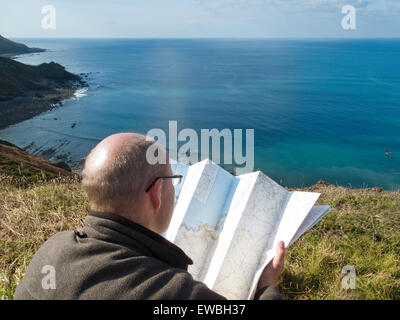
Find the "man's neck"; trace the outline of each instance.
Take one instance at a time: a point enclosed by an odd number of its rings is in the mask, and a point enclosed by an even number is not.
[[[133,211],[132,209],[126,210],[119,210],[115,212],[108,210],[100,210],[93,208],[90,210],[93,211],[107,213],[111,213],[118,216],[135,223],[140,225],[158,234],[162,234],[149,220],[143,213],[145,210],[136,209],[136,207]]]

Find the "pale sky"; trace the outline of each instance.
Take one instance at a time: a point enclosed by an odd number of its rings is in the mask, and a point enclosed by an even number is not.
[[[89,38],[94,37],[111,38],[115,37],[176,38],[222,37],[299,38],[354,37],[361,38],[400,37],[400,0],[106,0],[54,0],[50,1],[34,0],[0,0],[0,35],[11,38],[48,37],[78,37]],[[340,9],[346,4],[353,5],[356,9],[356,30],[344,30],[341,25],[341,21],[344,16]],[[41,23],[43,16],[41,12],[42,6],[52,4],[56,10],[56,30],[43,30]]]

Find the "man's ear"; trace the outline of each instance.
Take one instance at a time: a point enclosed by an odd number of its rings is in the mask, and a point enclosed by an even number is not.
[[[153,186],[149,191],[151,200],[154,207],[157,211],[161,206],[162,189],[162,185],[163,179],[158,179]]]

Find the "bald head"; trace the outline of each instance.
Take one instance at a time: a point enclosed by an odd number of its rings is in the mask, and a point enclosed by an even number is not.
[[[130,145],[135,144],[138,146],[142,144],[145,137],[138,134],[132,133],[118,133],[110,136],[101,141],[90,153],[87,158],[85,162],[84,174],[88,176],[96,175],[100,172],[104,172],[108,167],[112,167],[114,164],[116,159],[126,152]]]
[[[146,153],[149,147],[156,143],[155,141],[139,134],[133,133],[119,133],[108,137],[103,140],[91,151],[86,160],[83,172],[83,176],[82,185],[88,196],[92,210],[123,214],[132,209],[132,207],[139,203],[144,192],[148,184],[156,177],[161,176],[166,174],[168,164],[150,164],[146,158]],[[160,152],[166,152],[160,145],[159,147]]]

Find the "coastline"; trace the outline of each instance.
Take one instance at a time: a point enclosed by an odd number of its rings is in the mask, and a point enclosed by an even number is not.
[[[35,48],[30,48],[22,44],[16,43],[0,36],[0,130],[32,118],[55,108],[62,106],[64,102],[74,97],[78,99],[84,96],[89,86],[86,80],[89,74],[83,73],[78,75],[66,71],[64,66],[54,62],[44,63],[37,65],[31,65],[22,63],[15,59],[26,54],[45,52],[47,49]],[[28,171],[28,177],[32,177],[32,172],[45,168],[44,172],[48,173],[49,165],[61,168],[72,174],[70,166],[64,161],[49,161],[45,155],[38,157],[6,141],[0,140],[0,162],[1,174],[11,174],[16,170],[23,175],[25,171],[20,168],[24,164],[35,169]],[[15,158],[17,153],[22,153],[19,157]],[[50,170],[50,174],[54,174],[54,170]]]
[[[81,85],[76,85],[71,87],[57,88],[55,93],[49,93],[41,95],[36,95],[34,93],[28,97],[16,97],[9,101],[5,102],[0,102],[0,112],[2,113],[2,117],[0,121],[0,130],[12,125],[32,118],[42,113],[53,109],[62,106],[64,102],[74,97],[79,90],[87,86]]]
[[[79,91],[83,88],[88,88],[88,83],[82,78],[89,76],[85,74],[76,75],[65,70],[65,67],[55,62],[43,63],[39,65],[28,65],[7,57],[3,53],[0,57],[0,112],[2,116],[0,119],[0,130],[33,117],[62,105],[64,101],[68,100],[74,96],[80,97]],[[19,56],[22,54],[16,53],[9,53],[8,56]]]
[[[18,52],[4,53],[0,54],[0,57],[8,58],[13,59],[17,58],[19,56],[27,54],[31,54],[45,52],[46,50],[47,49],[35,48],[29,48],[25,51]]]
[[[93,107],[93,110],[100,110],[107,116],[99,115],[97,120],[106,122],[110,121],[110,126],[114,132],[118,131],[124,124],[124,119],[116,121],[112,118],[107,118],[114,110],[106,105],[110,101],[115,101],[117,90],[107,90],[105,79],[108,81],[119,78],[111,73],[112,69],[105,69],[104,75],[110,78],[104,78],[96,76],[90,81],[94,85],[99,83],[105,88],[100,90],[94,95],[81,103],[69,102],[64,105],[64,109],[59,109],[60,104],[49,106],[49,110],[55,108],[54,112],[44,113],[34,118],[36,119],[25,121],[19,125],[13,125],[5,130],[3,137],[7,140],[16,143],[30,152],[55,160],[59,159],[68,162],[75,172],[79,173],[86,153],[97,138],[104,136],[107,132],[107,126],[99,125],[90,125],[88,121],[81,121],[85,118],[82,114],[80,109],[81,105]],[[279,145],[279,139],[273,137],[268,141],[274,143],[278,140],[277,147],[272,147],[264,152],[263,148],[269,148],[268,143],[260,144],[257,153],[261,153],[259,164],[266,167],[269,162],[268,157],[275,158],[282,162],[282,167],[274,168],[270,171],[273,174],[277,172],[275,176],[277,181],[282,181],[294,177],[288,184],[284,183],[290,187],[306,187],[311,185],[316,182],[319,178],[324,179],[337,186],[337,184],[351,188],[370,188],[374,186],[382,187],[386,190],[397,190],[399,185],[387,186],[391,181],[386,179],[389,174],[396,179],[399,171],[395,171],[397,162],[396,156],[392,159],[387,161],[384,154],[378,150],[376,158],[372,152],[365,152],[365,160],[369,162],[375,161],[382,161],[370,169],[370,163],[363,166],[356,164],[352,166],[355,162],[349,157],[339,157],[344,155],[332,153],[335,159],[329,160],[323,151],[327,150],[332,151],[342,151],[343,147],[337,147],[331,145],[324,147],[314,146],[312,141],[308,144],[304,143],[304,147],[307,147],[310,153],[317,152],[321,159],[321,166],[324,171],[320,174],[318,170],[318,163],[313,161],[308,166],[308,168],[301,168],[307,166],[307,160],[305,156],[300,156],[296,164],[295,160],[291,161],[289,153],[291,149],[284,146]],[[132,92],[124,91],[117,106],[120,107],[120,102],[124,103],[128,100],[146,93],[146,99],[154,99],[158,95],[157,91],[146,91],[142,88],[140,83],[135,83],[132,87]],[[52,59],[58,59],[66,65],[74,65],[67,52],[65,55],[49,54],[34,54],[35,58],[28,58],[22,61],[35,64]],[[140,124],[147,124],[148,119],[152,120],[151,112],[159,110],[154,102],[148,112],[143,112],[129,111],[129,115],[133,114],[141,116],[140,120]],[[96,75],[101,68],[101,66],[91,64],[91,60],[85,60],[85,52],[83,56],[79,57],[80,68],[76,69],[78,75],[81,67],[88,68]],[[350,173],[348,180],[352,181],[353,177],[363,183],[351,185],[345,181],[346,173]],[[283,170],[290,166],[298,166],[298,172]],[[381,150],[388,149],[396,153],[396,150],[392,148],[389,141],[388,145],[384,145]],[[238,103],[243,102],[238,95],[232,98],[232,103]],[[301,182],[303,174],[316,179],[308,179],[305,184]],[[338,163],[338,167],[332,167],[324,166],[324,162],[332,165]],[[97,117],[98,113],[90,112],[89,117]],[[35,126],[38,125],[38,129],[30,131],[31,124]],[[292,147],[297,138],[287,142]],[[25,132],[31,132],[33,136],[27,135],[25,138]],[[332,131],[331,135],[336,139],[336,133]],[[48,44],[39,42],[41,46],[45,47]],[[205,114],[198,119],[204,119],[208,116]],[[170,116],[167,114],[162,118],[166,119]],[[198,100],[195,95],[192,101]],[[356,143],[350,142],[349,145],[356,145]],[[263,166],[261,170],[268,172]],[[132,116],[132,122],[137,121]],[[357,152],[367,148],[360,148]],[[133,127],[129,130],[134,130],[137,128]],[[341,179],[338,183],[336,178]],[[133,80],[134,76],[128,78]],[[59,103],[64,103],[64,99]],[[301,149],[295,147],[294,150]],[[33,115],[27,117],[30,119]],[[76,122],[77,126],[73,128]],[[388,171],[394,167],[391,172]],[[91,54],[95,54],[94,50]],[[99,58],[103,58],[100,54]],[[95,90],[94,86],[91,90]],[[73,112],[69,112],[70,108]],[[99,104],[101,108],[97,107]],[[56,119],[59,121],[52,121]],[[383,184],[388,181],[389,183]]]

